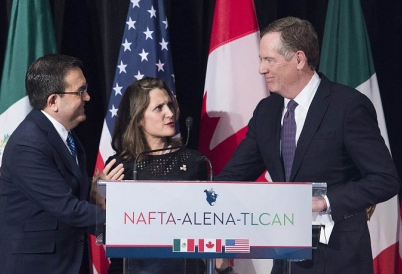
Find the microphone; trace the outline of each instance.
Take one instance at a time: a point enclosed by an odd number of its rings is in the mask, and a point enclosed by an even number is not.
[[[134,161],[133,168],[133,180],[137,180],[138,174],[138,160],[140,156],[145,154],[162,151],[178,149],[187,147],[189,139],[191,129],[193,125],[193,118],[189,116],[188,118],[187,116],[185,123],[186,123],[187,131],[187,136],[186,141],[184,145],[177,146],[164,148],[151,150],[141,152],[138,154],[137,155]]]
[[[187,129],[187,134],[186,141],[184,147],[186,147],[187,146],[189,141],[190,131],[193,125],[194,120],[193,119],[191,116],[188,116],[185,121],[185,122]]]
[[[205,156],[201,156],[198,160],[200,161],[207,162],[209,166],[209,181],[213,181],[214,180],[213,175],[213,170],[211,161]]]

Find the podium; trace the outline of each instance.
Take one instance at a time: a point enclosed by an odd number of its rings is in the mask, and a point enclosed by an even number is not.
[[[187,258],[201,258],[207,260],[207,271],[212,274],[211,263],[214,258],[302,260],[311,259],[312,251],[318,244],[320,226],[312,226],[311,200],[312,196],[323,196],[326,192],[326,183],[298,182],[273,183],[269,182],[165,181],[98,181],[98,192],[106,198],[106,227],[99,227],[99,232],[105,232],[103,237],[98,237],[99,244],[105,244],[107,258]]]

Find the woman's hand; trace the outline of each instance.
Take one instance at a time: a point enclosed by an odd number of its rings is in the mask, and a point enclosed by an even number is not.
[[[124,177],[123,171],[124,172],[123,164],[120,164],[111,170],[110,169],[112,168],[116,161],[116,159],[113,159],[105,166],[102,173],[100,175],[98,170],[96,170],[96,174],[99,174],[99,178],[96,180],[122,180]]]
[[[123,171],[124,172],[123,164],[120,164],[111,170],[117,159],[113,159],[106,165],[101,174],[97,168],[95,174],[95,175],[92,180],[90,195],[90,202],[94,204],[96,204],[104,209],[106,209],[106,204],[105,197],[104,197],[99,194],[98,195],[97,186],[97,181],[100,180],[122,180],[124,177]]]

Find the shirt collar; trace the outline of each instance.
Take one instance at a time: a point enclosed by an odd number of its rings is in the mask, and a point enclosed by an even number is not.
[[[66,142],[68,135],[68,131],[62,124],[52,117],[47,113],[45,111],[41,110],[41,111],[50,121],[53,125],[60,136],[64,142]]]
[[[320,83],[321,79],[318,74],[314,71],[314,73],[310,81],[309,82],[302,90],[293,100],[297,102],[299,107],[300,106],[304,108],[308,109],[312,101]],[[284,98],[284,107],[286,108],[287,105],[290,100],[291,99]]]

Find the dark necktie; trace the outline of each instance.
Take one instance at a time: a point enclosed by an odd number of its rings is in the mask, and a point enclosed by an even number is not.
[[[296,134],[296,125],[294,111],[298,104],[294,100],[290,100],[287,106],[287,111],[284,116],[282,129],[281,136],[281,150],[283,162],[284,164],[286,181],[289,181],[289,179],[292,167],[296,146],[296,142],[295,138]]]
[[[74,158],[76,157],[76,149],[75,145],[74,140],[70,131],[68,132],[67,143],[71,153]]]

